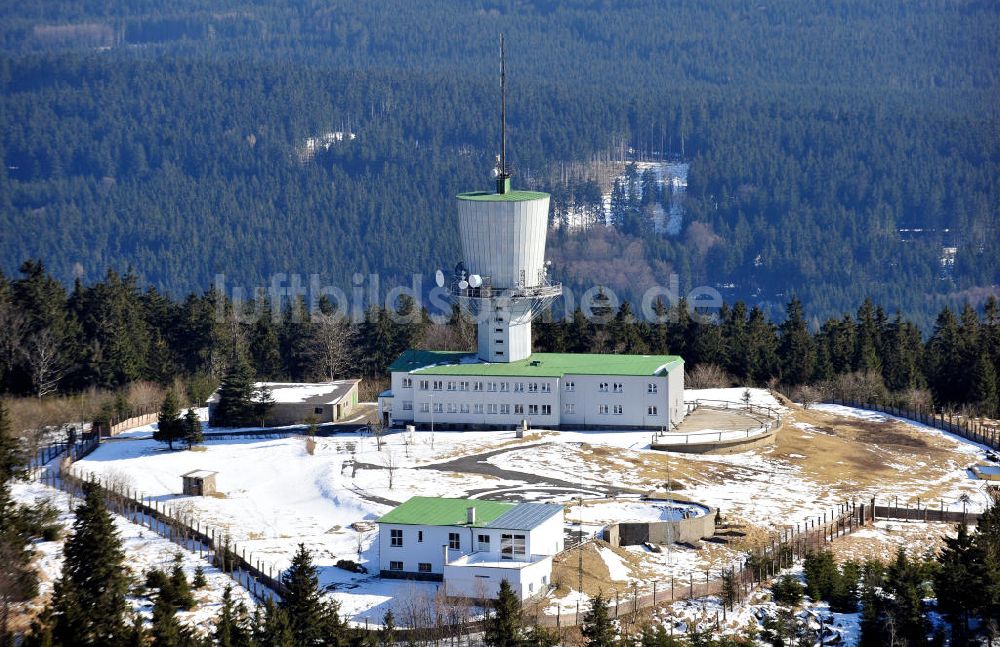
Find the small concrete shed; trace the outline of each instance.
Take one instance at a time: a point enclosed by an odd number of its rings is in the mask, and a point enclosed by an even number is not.
[[[202,496],[211,495],[216,493],[216,486],[215,477],[218,472],[206,470],[195,470],[182,475],[183,487],[183,494],[193,496]]]

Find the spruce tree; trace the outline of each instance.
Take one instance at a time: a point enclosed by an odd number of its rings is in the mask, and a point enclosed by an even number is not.
[[[169,449],[173,450],[173,443],[181,439],[183,435],[183,428],[180,416],[180,405],[175,392],[171,388],[166,394],[161,406],[158,416],[158,426],[153,435],[155,441],[168,443]]]
[[[227,585],[224,589],[219,613],[213,634],[214,642],[220,647],[244,647],[250,644],[251,637],[246,624],[246,613],[243,607],[235,605],[232,596],[232,585]]]
[[[607,601],[600,592],[596,597],[592,598],[588,609],[584,617],[581,632],[586,641],[586,647],[616,647],[616,629],[610,615]]]
[[[490,647],[515,647],[520,644],[521,636],[521,603],[506,579],[502,579],[500,585],[497,598],[493,603],[493,613],[489,615],[485,622],[485,628],[484,643]]]
[[[998,408],[998,389],[996,369],[993,362],[984,352],[980,352],[976,358],[973,370],[972,381],[972,391],[970,395],[970,400],[974,404],[979,415],[991,418],[996,416]]]
[[[76,510],[72,533],[65,543],[64,552],[65,557],[62,574],[63,585],[62,596],[65,606],[58,608],[56,635],[64,639],[70,637],[80,645],[101,645],[116,644],[124,639],[127,632],[125,618],[128,584],[121,541],[110,514],[106,509],[100,487],[89,483],[84,486],[84,501]]]
[[[252,406],[255,418],[261,427],[265,426],[266,416],[275,403],[271,387],[267,383],[262,383],[254,388],[254,397]]]
[[[794,298],[788,303],[786,318],[780,327],[780,339],[779,352],[781,360],[781,376],[783,383],[791,385],[797,385],[805,383],[811,378],[815,370],[816,354],[814,343],[807,326],[802,305],[798,298]]]
[[[203,442],[203,437],[201,421],[198,415],[194,409],[189,409],[181,421],[182,427],[182,437],[189,450],[196,444]]]
[[[214,427],[231,427],[248,426],[254,424],[255,414],[253,408],[255,389],[252,369],[243,356],[238,353],[235,359],[227,371],[218,389],[219,399],[213,408],[209,424]]]
[[[311,553],[307,550],[304,544],[300,543],[289,568],[280,578],[286,590],[281,602],[281,609],[287,614],[288,623],[296,645],[309,645],[317,643],[321,637],[321,621],[323,617],[323,609],[316,567],[312,563]]]
[[[154,645],[158,647],[185,647],[190,644],[190,636],[181,626],[176,617],[177,607],[162,594],[157,596],[153,606],[151,633]]]
[[[194,606],[194,600],[190,585],[183,569],[182,560],[182,556],[179,552],[175,557],[172,571],[170,576],[169,585],[170,594],[169,599],[178,609],[189,609]]]
[[[378,631],[378,642],[381,647],[395,647],[396,643],[396,629],[394,616],[390,608],[384,614],[381,627]]]
[[[951,628],[952,644],[958,645],[965,644],[968,639],[969,621],[981,606],[988,583],[985,578],[985,555],[968,532],[966,525],[959,523],[957,527],[957,537],[945,537],[945,546],[939,554],[937,560],[941,566],[934,572],[934,589],[939,608],[948,618]]]
[[[284,609],[269,598],[265,601],[263,614],[258,614],[255,624],[254,641],[258,647],[302,647],[303,643],[297,642],[292,632],[287,614]]]

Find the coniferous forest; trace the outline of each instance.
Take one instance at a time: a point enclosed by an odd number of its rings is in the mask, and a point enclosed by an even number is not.
[[[305,299],[285,299],[275,306],[265,292],[243,303],[212,290],[175,300],[152,288],[140,289],[136,276],[108,270],[102,281],[67,289],[38,261],[27,261],[15,278],[0,277],[0,378],[5,394],[43,396],[78,392],[91,387],[116,390],[144,380],[170,386],[179,378],[198,385],[188,399],[201,403],[220,379],[234,372],[244,377],[237,381],[249,389],[253,379],[326,380],[360,376],[376,385],[387,377],[387,367],[406,348],[473,349],[475,324],[457,311],[435,319],[406,296],[389,307],[372,306],[355,323],[322,297],[312,311]],[[760,307],[739,301],[708,313],[682,299],[675,305],[656,303],[656,321],[642,320],[627,300],[616,307],[599,294],[588,318],[579,307],[567,318],[544,317],[534,324],[534,349],[544,352],[576,352],[677,354],[684,358],[690,388],[749,384],[776,387],[803,402],[829,397],[970,412],[975,415],[996,416],[999,410],[997,375],[1000,369],[1000,301],[990,296],[980,314],[968,304],[960,312],[944,307],[925,340],[914,322],[869,300],[811,330],[801,301],[792,297],[778,323],[772,322]]]
[[[324,283],[349,287],[353,273],[379,273],[385,286],[456,264],[459,255],[451,195],[486,185],[497,143],[497,33],[506,32],[510,83],[509,140],[516,184],[551,191],[555,202],[594,202],[594,183],[560,173],[566,164],[604,158],[611,152],[690,161],[683,230],[672,236],[635,226],[550,235],[554,275],[575,290],[604,282],[633,304],[649,284],[666,285],[675,272],[683,289],[705,284],[720,289],[728,301],[744,300],[777,322],[794,293],[813,329],[870,298],[891,313],[901,311],[928,336],[942,307],[981,306],[998,281],[998,169],[996,36],[1000,9],[983,2],[872,3],[843,0],[818,7],[798,3],[574,2],[279,3],[185,0],[169,4],[15,3],[0,9],[0,110],[4,125],[0,139],[0,264],[9,276],[25,258],[41,258],[61,282],[100,280],[107,266],[175,297],[204,290],[219,272],[241,286],[265,285],[274,272],[321,274]],[[333,132],[346,134],[305,154],[306,139]]]

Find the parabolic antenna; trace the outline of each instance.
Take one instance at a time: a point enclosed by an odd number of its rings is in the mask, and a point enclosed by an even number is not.
[[[468,278],[468,283],[471,288],[479,288],[482,284],[482,280],[481,276],[477,274],[473,274]]]
[[[445,279],[442,270],[438,269],[435,275],[435,282],[438,287],[444,287],[445,283]]]
[[[464,290],[468,288],[469,287],[469,283],[468,282],[464,280],[459,280],[458,285],[459,289]]]

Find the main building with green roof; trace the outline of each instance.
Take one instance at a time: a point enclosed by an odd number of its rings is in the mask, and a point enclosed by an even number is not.
[[[454,301],[477,321],[477,351],[459,352],[407,350],[390,366],[391,388],[379,396],[380,416],[391,426],[413,425],[421,428],[506,429],[516,427],[661,430],[678,423],[683,416],[683,359],[672,355],[643,355],[532,353],[532,319],[562,293],[561,285],[549,276],[549,266],[544,257],[548,226],[549,194],[512,189],[503,162],[498,166],[496,191],[462,192],[456,199],[463,258],[447,286]]]

